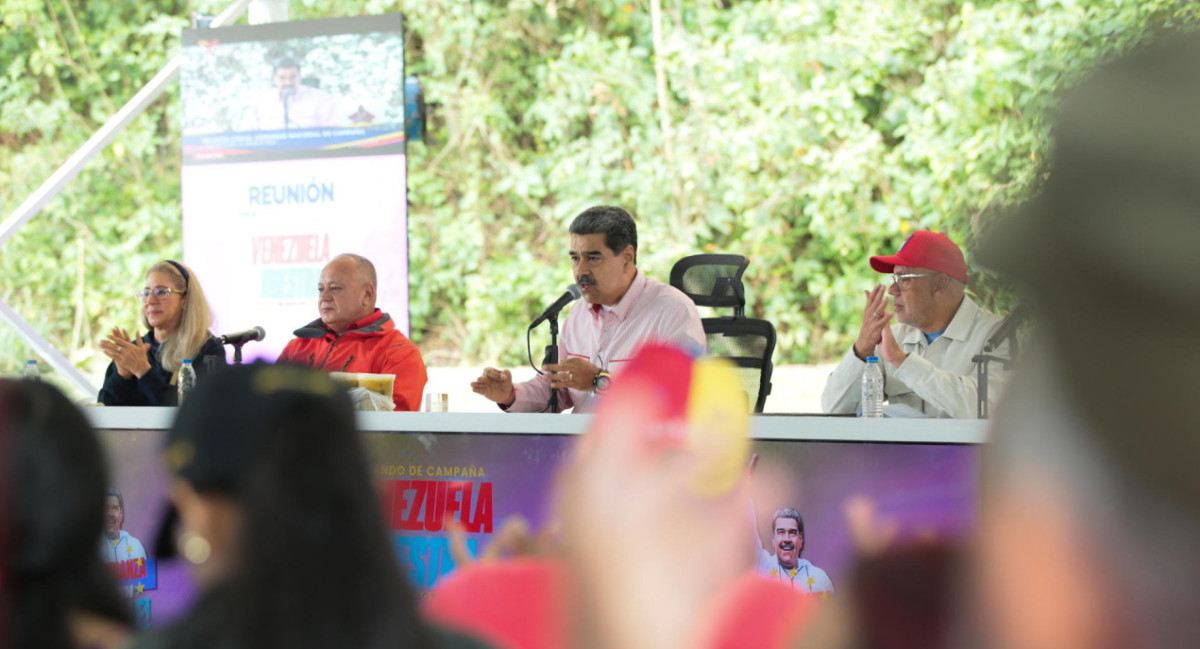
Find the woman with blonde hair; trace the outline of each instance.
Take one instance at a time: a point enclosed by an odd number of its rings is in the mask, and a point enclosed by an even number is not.
[[[208,330],[212,323],[212,314],[199,282],[189,269],[176,261],[166,260],[152,266],[146,275],[144,288],[136,293],[142,303],[142,319],[148,330],[144,337],[138,331],[133,338],[123,329],[116,326],[101,344],[102,352],[111,359],[98,400],[105,405],[140,406],[177,406],[176,382],[183,359],[191,359],[198,376],[204,375],[212,364],[226,365],[223,346]]]

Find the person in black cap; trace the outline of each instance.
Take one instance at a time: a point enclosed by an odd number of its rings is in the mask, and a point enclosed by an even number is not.
[[[104,649],[126,646],[134,618],[121,594],[114,574],[96,551],[96,542],[103,530],[103,509],[107,479],[101,446],[83,414],[55,387],[41,382],[0,380],[0,529],[4,530],[0,545],[0,644],[19,648],[66,649],[77,647]]]
[[[144,288],[136,292],[142,308],[142,318],[148,332],[143,336],[131,336],[123,328],[115,328],[100,344],[102,352],[112,360],[107,369],[98,401],[108,406],[175,406],[178,401],[176,383],[183,360],[191,359],[198,378],[206,373],[210,364],[223,365],[227,363],[223,346],[209,331],[213,321],[212,313],[198,279],[187,267],[177,261],[165,260],[152,265],[146,276]]]
[[[189,616],[174,627],[141,641],[140,647],[271,647],[304,648],[475,647],[475,641],[428,627],[420,619],[385,527],[355,427],[355,415],[347,394],[325,374],[293,366],[257,364],[226,368],[200,384],[181,408],[167,439],[166,460],[174,476],[169,494],[185,530],[175,540],[185,558],[192,562],[204,595]]]
[[[1172,37],[1110,64],[1071,93],[1054,126],[1055,143],[1048,178],[1040,194],[990,233],[977,258],[1013,277],[1034,315],[1034,336],[1002,402],[986,449],[977,586],[986,625],[978,634],[993,649],[1024,647],[1133,647],[1159,649],[1200,646],[1200,469],[1200,439],[1197,414],[1200,302],[1200,132],[1195,127],[1200,98],[1200,34]]]

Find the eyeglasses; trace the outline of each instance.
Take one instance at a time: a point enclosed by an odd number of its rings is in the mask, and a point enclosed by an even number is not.
[[[158,288],[154,289],[143,289],[135,292],[136,297],[143,300],[151,296],[161,300],[166,298],[173,293],[181,295],[185,295],[186,291],[180,291],[169,288]]]
[[[892,284],[898,284],[902,290],[908,288],[910,279],[914,278],[934,276],[938,275],[940,273],[933,272],[929,273],[892,273]]]

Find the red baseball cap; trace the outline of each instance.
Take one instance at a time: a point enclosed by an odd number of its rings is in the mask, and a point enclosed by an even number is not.
[[[925,268],[946,274],[965,283],[968,281],[965,261],[961,249],[944,234],[927,231],[916,231],[909,236],[896,254],[888,256],[871,256],[870,261],[871,268],[881,273],[892,273],[896,265]]]

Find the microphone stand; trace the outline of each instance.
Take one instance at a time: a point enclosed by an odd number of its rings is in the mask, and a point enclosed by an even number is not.
[[[546,346],[543,359],[543,366],[549,364],[556,364],[559,362],[558,347],[558,335],[559,331],[557,312],[548,318],[551,340],[550,344]],[[558,392],[556,388],[551,388],[550,394],[547,407],[547,411],[551,413],[559,413],[558,398]]]
[[[1019,340],[1017,336],[1018,325],[1027,316],[1022,304],[1011,312],[992,338],[986,343],[981,353],[972,358],[972,362],[976,364],[977,372],[977,410],[979,418],[984,419],[989,417],[989,408],[987,395],[988,389],[988,366],[991,361],[1001,361],[1004,370],[1008,370],[1015,360],[1019,352]],[[1008,358],[996,356],[992,354],[1005,340],[1010,342]]]
[[[284,120],[285,132],[290,130],[289,104],[292,93],[292,90],[289,86],[284,93],[283,101],[284,115]]]
[[[240,342],[232,345],[234,349],[234,365],[242,365],[242,348],[245,342]]]

